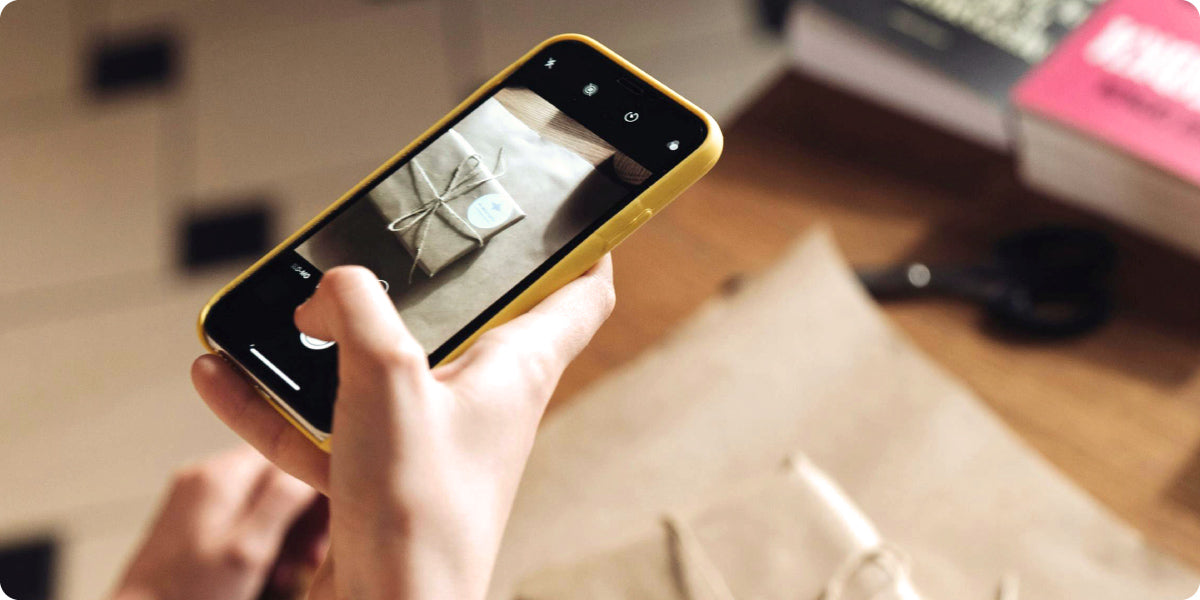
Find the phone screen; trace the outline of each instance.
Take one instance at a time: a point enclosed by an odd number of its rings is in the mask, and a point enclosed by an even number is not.
[[[318,432],[330,431],[336,384],[336,345],[301,334],[292,323],[293,310],[314,291],[323,272],[341,265],[362,265],[375,272],[412,334],[436,363],[611,217],[701,145],[708,133],[705,122],[584,43],[563,41],[545,49],[402,160],[393,165],[214,305],[206,321],[206,334],[284,402],[293,415]]]

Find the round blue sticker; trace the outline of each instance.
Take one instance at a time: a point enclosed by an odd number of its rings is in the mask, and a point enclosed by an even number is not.
[[[493,229],[506,223],[511,216],[513,211],[511,200],[504,194],[493,193],[479,197],[468,207],[467,217],[472,226],[483,229]]]

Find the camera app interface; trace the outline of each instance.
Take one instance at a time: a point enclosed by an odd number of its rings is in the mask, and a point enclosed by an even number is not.
[[[647,169],[621,153],[529,89],[510,86],[496,93],[296,248],[297,253],[320,272],[341,265],[363,265],[377,274],[412,334],[430,354],[612,208],[651,175]]]

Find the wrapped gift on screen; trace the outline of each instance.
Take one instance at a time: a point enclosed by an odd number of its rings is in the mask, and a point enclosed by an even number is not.
[[[387,220],[386,226],[413,257],[415,263],[409,279],[418,267],[431,277],[444,268],[470,253],[484,247],[490,238],[524,218],[525,214],[500,183],[506,168],[502,149],[495,157],[483,157],[456,131],[450,130],[432,143],[371,193],[370,199]]]

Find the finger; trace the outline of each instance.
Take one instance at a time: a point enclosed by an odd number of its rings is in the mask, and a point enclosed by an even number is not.
[[[337,342],[341,352],[351,354],[360,359],[376,359],[401,355],[406,358],[425,358],[424,351],[403,325],[393,304],[372,273],[363,267],[338,267],[325,273],[315,294],[295,311],[295,321],[298,328],[305,333],[318,338]],[[419,361],[413,360],[413,367],[419,366]]]
[[[196,360],[192,368],[193,384],[202,398],[219,419],[250,444],[268,460],[323,493],[328,491],[329,457],[275,411],[250,384],[222,359],[213,355],[205,355]]]
[[[334,560],[331,553],[318,569],[314,578],[306,600],[333,600],[336,598],[334,582]]]
[[[579,354],[611,312],[615,303],[611,259],[606,255],[600,262],[582,276],[556,292],[526,314],[485,334],[458,360],[439,371],[439,377],[446,379],[479,380],[488,381],[494,389],[504,385],[516,386],[528,392],[533,388],[533,397],[546,401],[567,365]]]
[[[289,556],[294,558],[297,562],[311,569],[315,570],[324,560],[329,545],[330,517],[330,507],[328,498],[318,495],[295,524],[289,534],[288,540],[285,544],[289,551]]]
[[[200,473],[198,478],[204,481],[211,493],[210,504],[223,506],[228,512],[229,521],[232,521],[236,514],[257,491],[262,474],[273,466],[252,446],[240,444],[234,448],[212,457],[185,471],[194,470]]]
[[[254,488],[263,467],[269,464],[255,450],[240,444],[236,449],[181,468],[174,475],[170,491],[159,510],[152,531],[169,531],[181,538],[200,539],[213,530],[226,530],[236,521],[241,507]]]
[[[262,470],[254,488],[244,504],[240,520],[250,533],[258,535],[278,536],[277,545],[282,545],[283,536],[304,511],[319,495],[313,488],[272,465],[266,464]]]
[[[615,307],[616,299],[613,277],[613,267],[611,255],[605,255],[598,263],[580,277],[534,307],[527,316],[545,317],[548,324],[554,327],[554,335],[550,340],[564,356],[569,357],[568,362],[576,357],[590,341],[601,325],[608,319]]]
[[[296,326],[309,335],[338,342],[338,388],[334,419],[335,439],[339,428],[353,436],[358,427],[375,428],[379,423],[395,423],[398,398],[421,398],[432,381],[427,357],[422,347],[403,325],[394,306],[372,273],[363,267],[338,267],[325,273],[317,292],[295,312]]]
[[[323,563],[327,554],[329,542],[329,506],[327,498],[323,496],[317,496],[291,526],[283,542],[269,585],[275,591],[279,591],[279,597],[292,598],[299,597],[301,592],[310,585],[317,568]]]
[[[250,565],[262,565],[264,579],[269,573],[270,567],[277,562],[281,555],[288,532],[317,497],[317,493],[310,487],[299,480],[268,464],[261,471],[251,494],[243,505],[236,522],[231,528],[230,538],[231,544]]]
[[[473,355],[491,355],[495,353],[489,343],[497,339],[502,340],[505,352],[510,352],[543,354],[553,358],[559,370],[576,357],[611,313],[615,305],[615,294],[613,286],[611,256],[607,256],[578,278],[549,296],[527,313],[481,336],[482,341],[464,355],[468,362],[482,357]]]

